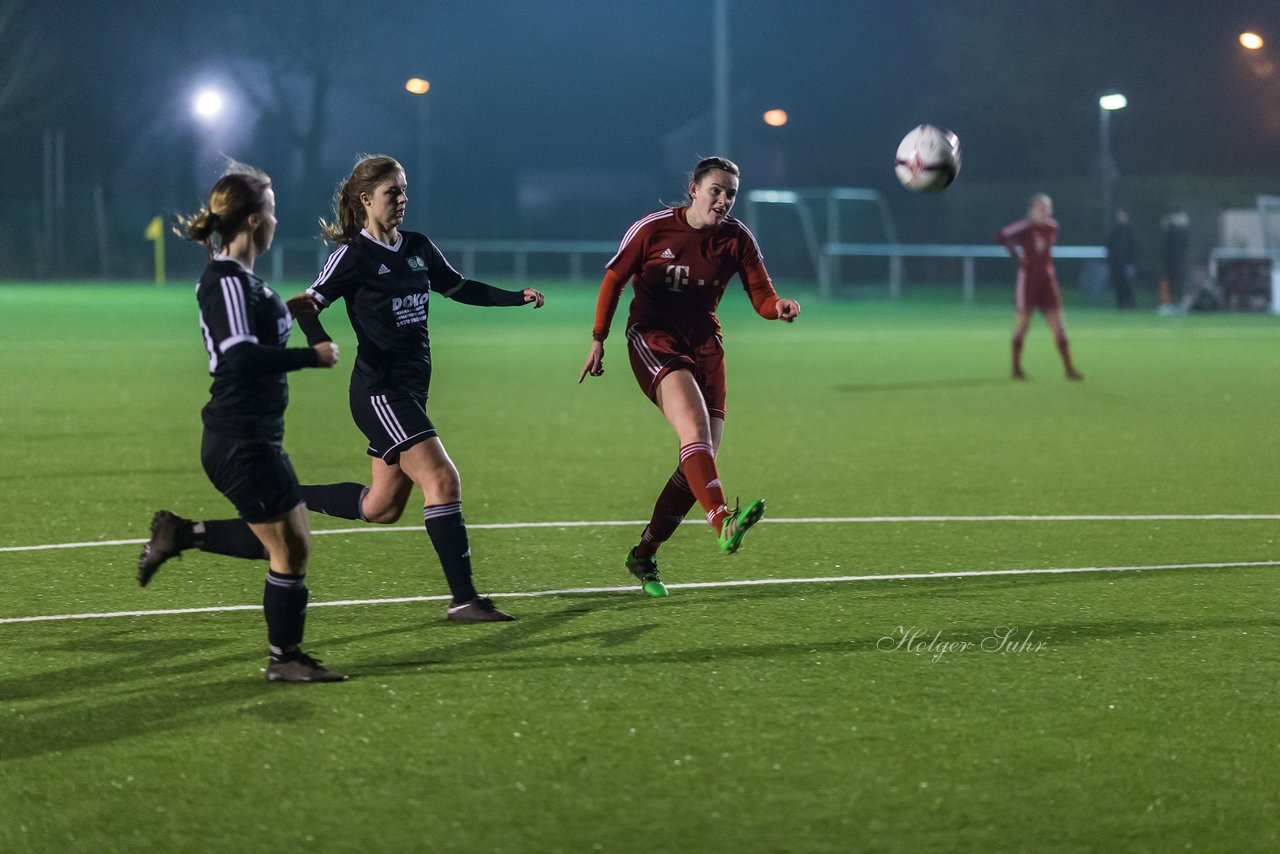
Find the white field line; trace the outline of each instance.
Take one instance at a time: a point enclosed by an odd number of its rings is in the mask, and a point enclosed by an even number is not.
[[[932,572],[760,579],[667,584],[668,589],[699,589],[802,584],[822,584],[900,580],[927,580],[947,578],[961,578],[1171,570],[1182,569],[1214,569],[1280,566],[1280,560],[1247,562],[1141,565],[1098,567],[1076,567]],[[52,615],[0,618],[0,624],[54,621],[65,621],[120,617],[160,616],[261,610],[261,604],[176,609]],[[528,598],[575,594],[600,594],[635,593],[635,586],[593,587],[499,593],[491,594],[501,598]],[[308,608],[411,603],[449,600],[447,595],[311,602]]]
[[[1111,328],[1101,327],[1084,330],[1077,322],[1072,334],[1082,339],[1161,340],[1237,340],[1241,338],[1276,338],[1278,333],[1274,325],[1242,326],[1209,326],[1210,318],[1182,317],[1156,326]],[[939,341],[977,341],[1008,340],[1008,333],[1003,329],[923,326],[890,329],[859,329],[856,343],[900,343],[918,340]],[[831,343],[850,344],[850,337],[847,331],[809,328],[804,336],[770,337],[770,346],[798,348],[818,346]],[[151,351],[156,350],[188,355],[201,352],[188,337],[131,343],[129,350]],[[0,349],[28,352],[63,349],[62,341],[42,340],[0,341]],[[492,347],[492,335],[457,333],[450,336],[448,347]],[[76,342],[80,350],[119,351],[120,341],[113,339],[91,339]],[[758,329],[745,328],[734,332],[735,340],[764,337],[768,333]],[[534,333],[522,335],[522,340],[534,340]]]
[[[1280,514],[1126,514],[1122,515],[995,515],[827,517],[774,518],[762,520],[760,524],[867,524],[902,523],[1004,522],[1173,521],[1280,521]],[[646,525],[647,520],[604,520],[600,521],[574,521],[467,524],[469,530],[491,530],[573,528]],[[145,544],[146,539],[109,540],[0,547],[0,553]],[[312,530],[314,535],[422,532],[422,525],[394,526],[365,525],[360,527]]]

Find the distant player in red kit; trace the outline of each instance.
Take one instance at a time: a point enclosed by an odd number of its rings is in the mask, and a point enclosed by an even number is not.
[[[715,458],[722,436],[725,416],[726,376],[720,327],[715,311],[731,277],[738,275],[757,313],[766,319],[793,322],[801,310],[796,301],[778,298],[754,237],[744,224],[729,216],[739,188],[739,168],[730,160],[713,156],[699,161],[691,176],[686,204],[653,212],[633,224],[606,269],[598,300],[590,352],[579,379],[604,374],[604,342],[622,293],[629,281],[635,290],[625,331],[632,370],[643,391],[662,411],[679,439],[679,464],[665,485],[638,544],[630,551],[624,564],[651,597],[668,595],[660,579],[655,556],[695,503],[701,504],[725,554],[736,553],[746,533],[765,513],[764,499],[753,500],[744,508],[728,509]]]
[[[1016,322],[1012,342],[1012,375],[1014,379],[1027,380],[1021,366],[1021,354],[1032,311],[1038,308],[1044,316],[1053,333],[1068,379],[1081,381],[1084,377],[1073,366],[1070,349],[1063,322],[1060,295],[1052,258],[1052,247],[1057,242],[1058,224],[1052,216],[1052,199],[1044,193],[1031,197],[1027,218],[1004,227],[996,234],[996,241],[1006,247],[1013,258],[1019,261],[1015,295]]]

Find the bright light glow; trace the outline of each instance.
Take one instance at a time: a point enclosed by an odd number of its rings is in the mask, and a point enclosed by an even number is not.
[[[1240,34],[1239,39],[1240,44],[1247,49],[1252,50],[1258,50],[1263,46],[1264,42],[1261,36],[1253,32],[1247,31]]]
[[[784,125],[788,122],[788,115],[785,110],[779,109],[770,109],[763,114],[763,121],[768,125],[774,127],[780,127]]]
[[[224,109],[224,98],[218,91],[211,89],[205,89],[197,93],[193,102],[193,109],[197,116],[206,119],[210,119],[218,115]]]
[[[421,78],[414,77],[405,82],[405,89],[411,93],[416,94],[424,94],[429,91],[430,85],[429,81]]]
[[[1123,94],[1117,93],[1109,93],[1102,95],[1099,99],[1099,106],[1105,110],[1118,110],[1127,107],[1127,99]]]
[[[748,199],[753,202],[774,203],[782,203],[793,204],[798,202],[799,198],[798,194],[793,191],[763,190],[754,190],[748,192]]]

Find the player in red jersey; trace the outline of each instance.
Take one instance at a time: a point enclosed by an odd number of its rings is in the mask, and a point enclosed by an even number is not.
[[[626,331],[631,368],[643,391],[661,410],[677,434],[680,445],[679,464],[664,487],[638,544],[629,552],[625,564],[651,597],[668,595],[659,577],[655,555],[696,502],[702,505],[724,553],[736,553],[747,530],[762,518],[766,504],[762,498],[734,510],[728,509],[714,458],[724,431],[726,387],[724,356],[716,308],[731,277],[739,276],[759,316],[791,323],[801,311],[797,301],[778,298],[754,237],[744,224],[729,216],[739,188],[739,168],[730,160],[713,156],[700,161],[692,173],[685,205],[655,211],[633,224],[606,269],[597,304],[592,346],[579,380],[604,373],[604,343],[623,290],[630,281],[634,290]]]
[[[1032,312],[1038,308],[1050,326],[1068,379],[1081,381],[1084,377],[1074,368],[1063,321],[1060,294],[1052,257],[1052,248],[1057,239],[1058,223],[1052,216],[1052,199],[1042,192],[1031,198],[1026,219],[1005,226],[996,234],[996,241],[1006,247],[1013,258],[1019,262],[1015,294],[1015,328],[1012,340],[1012,377],[1021,381],[1027,378],[1021,367],[1021,353]]]

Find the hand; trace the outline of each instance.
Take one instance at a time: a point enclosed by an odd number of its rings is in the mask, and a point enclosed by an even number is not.
[[[524,288],[523,293],[524,303],[534,302],[534,309],[542,307],[545,301],[543,294],[535,289],[531,288]]]
[[[286,304],[289,312],[292,317],[306,316],[313,316],[318,315],[320,308],[318,303],[313,295],[308,292],[303,292],[289,299]]]
[[[329,368],[334,366],[339,361],[339,348],[337,344],[331,341],[326,341],[315,344],[313,348],[319,355],[319,367]]]
[[[587,375],[596,376],[601,376],[604,372],[604,367],[603,363],[604,355],[604,343],[601,341],[593,340],[588,358],[579,378],[579,384],[581,384]]]
[[[778,319],[784,322],[789,323],[793,322],[800,313],[800,305],[796,300],[780,299],[777,304]]]

